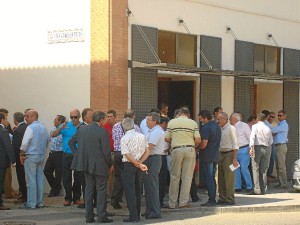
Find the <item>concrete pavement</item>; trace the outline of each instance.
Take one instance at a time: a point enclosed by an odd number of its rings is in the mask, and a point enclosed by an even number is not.
[[[266,195],[248,195],[244,192],[236,193],[236,206],[231,206],[201,207],[200,204],[206,202],[207,198],[206,190],[199,188],[198,193],[202,201],[196,202],[190,202],[191,208],[179,209],[162,209],[162,219],[155,221],[160,222],[166,221],[172,219],[172,215],[177,215],[181,214],[187,218],[191,217],[199,216],[228,213],[235,213],[278,212],[296,212],[300,211],[300,193],[293,192],[292,189],[284,190],[274,188],[274,184],[271,184]],[[63,196],[60,196],[51,198],[45,197],[45,202],[46,208],[33,210],[26,210],[18,209],[19,205],[15,204],[10,200],[5,201],[5,205],[10,206],[12,210],[6,211],[0,211],[0,225],[5,224],[7,225],[12,224],[31,224],[28,222],[33,222],[37,224],[85,224],[84,213],[84,209],[79,209],[75,206],[65,207],[63,205]],[[122,219],[127,217],[128,213],[125,203],[122,203],[124,209],[114,210],[108,202],[108,212],[114,213],[114,222],[111,224],[123,224]],[[140,224],[146,224],[153,223],[154,220],[146,220],[142,217]],[[144,197],[142,203],[142,212],[143,212],[145,205]]]

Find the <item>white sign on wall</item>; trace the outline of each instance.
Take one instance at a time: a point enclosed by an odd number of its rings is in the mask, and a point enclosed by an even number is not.
[[[83,29],[71,29],[69,30],[62,30],[48,31],[48,42],[49,44],[58,43],[77,42],[83,42],[84,40],[84,34]]]

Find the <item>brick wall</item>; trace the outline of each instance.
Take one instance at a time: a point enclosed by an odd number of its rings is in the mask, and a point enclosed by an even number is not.
[[[119,1],[107,0],[91,0],[91,72],[91,78],[90,101],[91,108],[98,110],[106,111],[113,108],[118,114],[118,119],[122,119],[124,111],[128,108],[128,68],[127,64],[128,56],[128,19],[126,15],[126,10],[128,6],[128,1],[126,0]]]

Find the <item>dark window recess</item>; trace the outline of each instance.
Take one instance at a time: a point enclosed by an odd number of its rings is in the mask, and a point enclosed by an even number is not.
[[[254,50],[254,71],[256,72],[269,73],[276,74],[280,74],[280,48],[270,46],[260,45],[255,45]]]

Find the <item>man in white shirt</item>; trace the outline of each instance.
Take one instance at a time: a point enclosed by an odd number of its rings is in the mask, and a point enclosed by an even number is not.
[[[240,192],[242,188],[242,184],[241,177],[242,176],[246,184],[246,192],[251,192],[252,190],[252,182],[248,166],[249,166],[250,162],[249,147],[249,143],[251,131],[249,125],[241,121],[241,117],[239,113],[232,113],[230,117],[230,123],[236,128],[237,132],[239,147],[239,149],[237,155],[237,159],[240,165],[240,167],[235,170],[235,176],[236,180],[235,185],[235,190],[236,192]]]
[[[267,185],[267,176],[266,174],[268,169],[271,152],[271,146],[273,142],[272,134],[271,130],[264,122],[265,118],[265,114],[259,113],[257,116],[258,124],[253,125],[250,137],[250,153],[252,160],[252,165],[254,185],[254,190],[249,194],[254,195],[264,195],[266,191]]]

